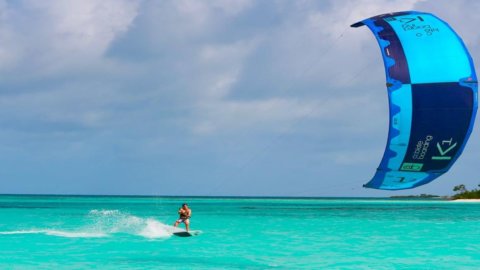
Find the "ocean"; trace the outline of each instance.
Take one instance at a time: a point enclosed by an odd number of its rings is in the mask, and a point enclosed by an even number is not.
[[[421,200],[332,198],[299,199],[295,198],[236,198],[65,196],[29,196],[1,195],[0,200],[0,269],[478,269],[480,265],[480,203],[464,203],[447,201]],[[193,230],[200,230],[202,234],[192,237],[179,237],[171,235],[172,225],[178,216],[177,211],[183,202],[188,203],[192,210],[191,226]]]

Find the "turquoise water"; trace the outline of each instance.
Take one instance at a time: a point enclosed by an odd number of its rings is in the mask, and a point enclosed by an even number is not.
[[[480,262],[480,203],[463,203],[443,201],[403,201],[372,199],[264,199],[109,197],[27,196],[0,196],[0,269],[246,269],[470,269],[478,269]],[[182,202],[188,202],[193,211],[192,228],[203,232],[198,236],[186,238],[171,236],[171,225],[177,217],[176,212]]]

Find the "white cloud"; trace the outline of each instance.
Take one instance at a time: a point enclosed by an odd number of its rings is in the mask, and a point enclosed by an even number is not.
[[[348,31],[341,40],[338,36],[349,29],[349,25],[360,18],[353,20],[351,12],[354,3],[349,1],[346,5],[335,2],[331,11],[310,11],[308,16],[293,17],[287,20],[288,24],[281,24],[279,28],[275,28],[273,34],[255,36],[255,41],[218,45],[208,45],[202,50],[199,64],[202,80],[192,82],[192,88],[200,89],[201,93],[195,106],[193,128],[194,133],[203,135],[238,131],[239,129],[270,130],[285,132],[285,126],[290,126],[301,118],[315,118],[319,121],[331,121],[330,118],[338,118],[353,119],[347,115],[352,113],[351,108],[364,107],[363,111],[378,112],[383,107],[368,104],[372,91],[382,91],[382,104],[386,103],[386,96],[384,92],[381,60],[376,46],[369,33],[354,34]],[[327,102],[309,97],[305,100],[297,97],[292,98],[275,96],[252,100],[237,100],[231,97],[238,81],[243,78],[244,69],[252,68],[256,61],[246,63],[245,58],[251,57],[259,46],[268,46],[272,52],[271,63],[267,67],[275,71],[271,74],[285,74],[287,78],[277,77],[266,77],[265,80],[296,81],[290,88],[294,89],[304,81],[309,80],[317,84],[315,97],[336,95],[331,89],[339,91],[356,91],[354,95],[341,94],[327,100]],[[378,2],[367,1],[356,11],[362,14],[362,9],[371,16],[381,13]],[[362,129],[354,120],[349,123],[344,122],[327,132],[333,133],[347,126],[356,129]],[[389,7],[410,9],[416,1],[396,1]],[[360,79],[378,83],[378,89],[366,89]],[[364,54],[364,43],[369,43],[371,54],[375,60],[373,64],[370,57]],[[364,76],[377,71],[377,76]],[[363,91],[351,90],[353,86]],[[374,71],[363,72],[367,68]],[[361,115],[368,118],[368,113]],[[362,126],[371,127],[370,123]],[[372,66],[378,63],[378,68]],[[280,90],[277,94],[284,94]]]
[[[83,53],[97,57],[102,55],[116,36],[126,31],[137,14],[138,1],[98,1],[89,0],[69,2],[62,1],[48,2],[37,2],[38,6],[35,9],[43,10],[51,20],[51,24],[48,25],[52,32],[52,49],[57,52],[63,50],[68,54],[73,53]]]
[[[145,2],[142,8],[142,13],[145,30],[148,34],[150,42],[157,46],[160,44],[164,45],[185,46],[189,47],[196,44],[200,38],[214,34],[216,30],[224,27],[227,22],[239,16],[253,5],[254,1],[248,0],[212,0],[208,1],[188,0],[179,0],[175,1],[157,1]]]
[[[258,45],[258,40],[250,40],[248,41],[241,41],[228,44],[207,44],[199,49],[198,70],[203,73],[201,75],[201,80],[204,85],[192,86],[192,89],[196,87],[199,92],[198,98],[200,103],[205,102],[209,102],[211,98],[215,100],[225,98],[231,91],[232,86],[236,83],[244,65],[245,60]]]
[[[83,1],[27,1],[20,8],[15,4],[2,6],[7,18],[3,19],[5,23],[2,29],[7,29],[10,42],[6,45],[11,57],[17,59],[17,64],[27,68],[29,74],[55,75],[69,69],[81,67],[86,68],[98,65],[113,40],[123,33],[128,30],[137,14],[138,1],[108,1],[87,0]]]
[[[182,17],[188,18],[197,24],[202,24],[208,22],[212,17],[221,16],[235,16],[251,6],[252,6],[253,2],[252,0],[210,0],[206,1],[188,0],[181,0],[177,1],[173,1],[174,5],[180,14],[182,14]]]
[[[3,2],[1,19],[7,23],[2,27],[0,33],[12,34],[11,28],[19,28],[13,39],[19,45],[8,47],[9,55],[17,55],[14,46],[24,56],[23,68],[28,56],[30,71],[57,75],[68,70],[82,70],[87,78],[98,71],[98,77],[109,76],[105,82],[94,83],[86,81],[84,85],[72,88],[61,85],[54,85],[49,99],[41,98],[37,95],[22,94],[20,104],[29,105],[28,98],[36,100],[36,107],[44,108],[41,114],[35,109],[35,115],[60,115],[51,119],[69,119],[94,126],[107,121],[115,105],[126,104],[135,96],[134,100],[161,99],[181,94],[185,96],[182,104],[171,104],[191,111],[190,120],[182,117],[179,121],[198,134],[234,131],[240,128],[268,128],[287,125],[303,117],[330,118],[329,114],[315,107],[328,108],[332,115],[346,117],[350,111],[343,115],[345,108],[364,106],[377,112],[386,102],[381,61],[377,48],[370,33],[350,29],[348,25],[359,20],[385,12],[414,9],[421,1],[332,1],[326,9],[315,8],[316,1],[297,2],[284,14],[285,18],[281,23],[273,25],[268,33],[253,32],[240,38],[219,42],[213,34],[224,34],[235,29],[220,29],[223,25],[248,11],[255,3],[247,0],[217,1],[195,1],[187,0],[160,2],[116,1],[87,1],[74,2],[54,1],[31,2],[21,11],[36,15],[18,22],[12,15],[19,12]],[[152,42],[149,46],[160,54],[173,54],[173,58],[161,58],[135,65],[117,60],[103,57],[114,41],[134,28],[137,21],[150,30],[148,39],[137,42]],[[239,83],[248,78],[246,71],[256,66],[255,54],[262,47],[268,49],[269,56],[260,60],[269,71],[263,80],[285,86],[284,82],[289,82],[289,89],[255,89],[270,91],[267,95],[242,100],[234,96],[246,89],[238,88]],[[171,81],[182,81],[177,87],[164,87],[164,80],[150,78],[148,89],[118,91],[119,85],[107,80],[143,80],[142,72],[157,70],[160,75],[165,67],[170,68]],[[91,106],[73,106],[75,112],[63,112],[78,100],[88,100],[92,96],[101,98],[99,102],[89,102]],[[304,83],[311,87],[309,96],[295,96],[296,88],[305,88]],[[364,105],[381,91],[380,107]],[[334,95],[329,104],[324,104],[323,99]],[[348,126],[360,128],[353,120]],[[51,106],[57,104],[72,104],[67,106]],[[128,66],[125,71],[117,67]]]

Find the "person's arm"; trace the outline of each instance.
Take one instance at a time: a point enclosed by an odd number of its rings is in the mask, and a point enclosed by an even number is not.
[[[190,218],[192,214],[192,210],[190,209],[189,209],[187,214],[188,214],[189,219]]]

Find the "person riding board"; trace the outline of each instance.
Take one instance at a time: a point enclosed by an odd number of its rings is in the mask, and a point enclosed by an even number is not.
[[[174,227],[176,227],[181,223],[183,222],[185,224],[186,230],[187,231],[189,231],[190,219],[192,212],[191,210],[185,202],[179,210],[178,209],[178,214],[180,215],[178,220],[175,222]]]

